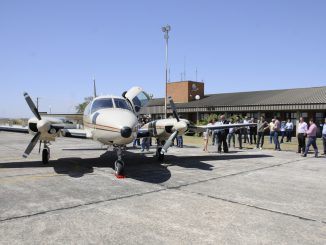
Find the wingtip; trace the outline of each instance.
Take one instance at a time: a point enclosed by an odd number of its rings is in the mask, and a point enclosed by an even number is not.
[[[24,153],[22,156],[22,157],[27,158],[28,156],[28,154]]]

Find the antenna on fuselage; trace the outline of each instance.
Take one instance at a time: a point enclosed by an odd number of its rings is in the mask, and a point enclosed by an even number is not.
[[[96,89],[96,83],[95,78],[94,76],[93,81],[94,94],[94,98],[98,97],[97,96]]]

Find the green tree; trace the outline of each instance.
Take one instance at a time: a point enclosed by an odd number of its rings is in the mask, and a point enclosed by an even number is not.
[[[77,113],[84,113],[84,111],[87,105],[92,101],[93,97],[91,96],[87,97],[85,97],[84,100],[84,102],[80,104],[79,104],[76,106],[75,107]]]

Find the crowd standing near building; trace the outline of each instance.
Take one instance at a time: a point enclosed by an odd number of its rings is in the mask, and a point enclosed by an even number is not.
[[[242,149],[244,144],[254,145],[254,148],[262,150],[264,145],[264,140],[266,133],[269,129],[269,143],[274,145],[274,150],[281,151],[281,144],[283,144],[286,136],[286,142],[291,142],[294,128],[293,122],[289,119],[281,122],[276,115],[269,123],[266,121],[264,116],[261,116],[259,120],[252,118],[249,120],[247,116],[243,121],[237,116],[227,120],[224,114],[221,114],[218,119],[213,119],[209,121],[208,126],[220,125],[227,124],[256,123],[256,126],[231,127],[231,128],[220,130],[207,130],[202,134],[203,140],[203,151],[208,152],[209,138],[212,137],[212,145],[216,145],[218,153],[228,153],[231,147],[236,148],[236,142],[238,142],[238,148]],[[318,157],[317,138],[317,125],[312,117],[309,121],[309,127],[302,116],[300,117],[296,132],[298,143],[298,152],[304,157],[306,157],[311,145],[313,148],[315,153],[315,157]],[[146,137],[139,139],[135,139],[133,143],[133,147],[140,146],[142,152],[146,150],[149,151],[151,144],[152,137]],[[326,155],[326,117],[324,123],[319,125],[322,130],[323,151],[322,155]],[[176,139],[176,146],[182,148],[183,146],[183,139],[182,135],[178,135]],[[151,120],[148,116],[139,120],[139,128]],[[281,135],[281,140],[278,139]]]

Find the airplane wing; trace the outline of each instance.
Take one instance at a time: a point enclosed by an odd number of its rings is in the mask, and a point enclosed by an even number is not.
[[[80,129],[76,129],[76,125],[57,124],[53,124],[52,126],[61,130],[62,134],[62,136],[66,137],[83,138],[91,138],[87,133],[85,130]],[[4,131],[18,133],[29,133],[28,128],[29,127],[12,126],[0,125],[0,131]]]
[[[253,127],[257,125],[256,123],[245,123],[247,124],[241,123],[237,123],[239,124],[224,124],[218,125],[202,126],[198,126],[190,125],[188,129],[191,131],[199,132],[203,132],[207,130],[215,130],[222,129],[220,130],[231,128],[239,128],[248,127]]]
[[[10,126],[0,125],[0,131],[16,132],[19,133],[28,133],[28,128],[26,127],[14,126]]]
[[[145,128],[140,128],[137,133],[137,137],[136,138],[152,137],[151,136],[151,134],[149,129]]]

